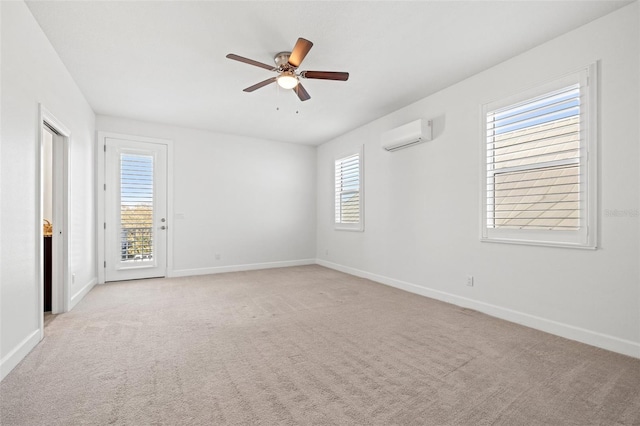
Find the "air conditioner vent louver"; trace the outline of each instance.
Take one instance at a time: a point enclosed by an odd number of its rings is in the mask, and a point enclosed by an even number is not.
[[[432,138],[432,122],[429,120],[419,119],[406,124],[383,133],[381,136],[382,147],[386,150],[391,152],[416,145],[423,142],[430,141]]]

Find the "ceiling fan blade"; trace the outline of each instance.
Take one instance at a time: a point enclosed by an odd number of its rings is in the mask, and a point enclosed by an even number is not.
[[[278,69],[273,66],[263,63],[234,54],[229,54],[225,56],[230,59],[245,63],[266,69],[273,71],[277,71],[275,70]]]
[[[296,68],[299,67],[303,60],[306,56],[310,50],[313,45],[313,43],[303,38],[298,38],[293,50],[290,55],[288,62],[290,65]]]
[[[272,77],[272,78],[265,80],[247,88],[243,89],[244,92],[252,92],[260,88],[272,83],[276,81],[276,77]]]
[[[337,81],[347,81],[349,77],[349,72],[340,72],[318,71],[303,71],[300,75],[305,78],[314,79],[339,80]]]
[[[298,96],[301,101],[305,101],[310,99],[310,96],[306,90],[302,85],[301,83],[298,83],[298,85],[292,89]]]

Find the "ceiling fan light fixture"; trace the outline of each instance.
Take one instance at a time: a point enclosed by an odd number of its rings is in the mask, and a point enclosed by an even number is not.
[[[278,85],[284,89],[292,89],[297,86],[299,82],[297,77],[294,72],[290,71],[284,71],[277,77],[277,81]]]

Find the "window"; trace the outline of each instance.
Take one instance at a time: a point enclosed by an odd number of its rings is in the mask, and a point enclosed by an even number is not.
[[[486,166],[483,181],[483,240],[595,248],[595,188],[596,164],[595,157],[595,65],[584,70],[520,95],[485,105],[483,111],[486,125],[483,136]]]
[[[335,161],[335,223],[336,229],[363,231],[363,202],[362,191],[363,187],[362,176],[362,161],[363,155],[362,148],[358,151],[342,157]]]
[[[120,239],[121,255],[119,259],[123,262],[153,260],[153,213],[154,209],[153,190],[153,176],[154,156],[148,155],[120,153]]]

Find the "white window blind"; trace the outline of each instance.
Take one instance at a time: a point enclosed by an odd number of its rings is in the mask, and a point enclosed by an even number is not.
[[[358,230],[362,230],[362,206],[361,189],[362,185],[361,160],[362,156],[360,152],[335,160],[335,223],[337,228]]]
[[[551,243],[586,244],[590,216],[596,212],[589,212],[588,171],[589,134],[590,120],[588,77],[585,72],[550,85],[554,90],[539,89],[536,95],[495,108],[485,106],[486,171],[484,193],[485,205],[483,238],[541,241]]]
[[[153,157],[148,155],[121,154],[120,163],[120,207],[121,229],[121,261],[150,261],[153,257],[153,167]]]

